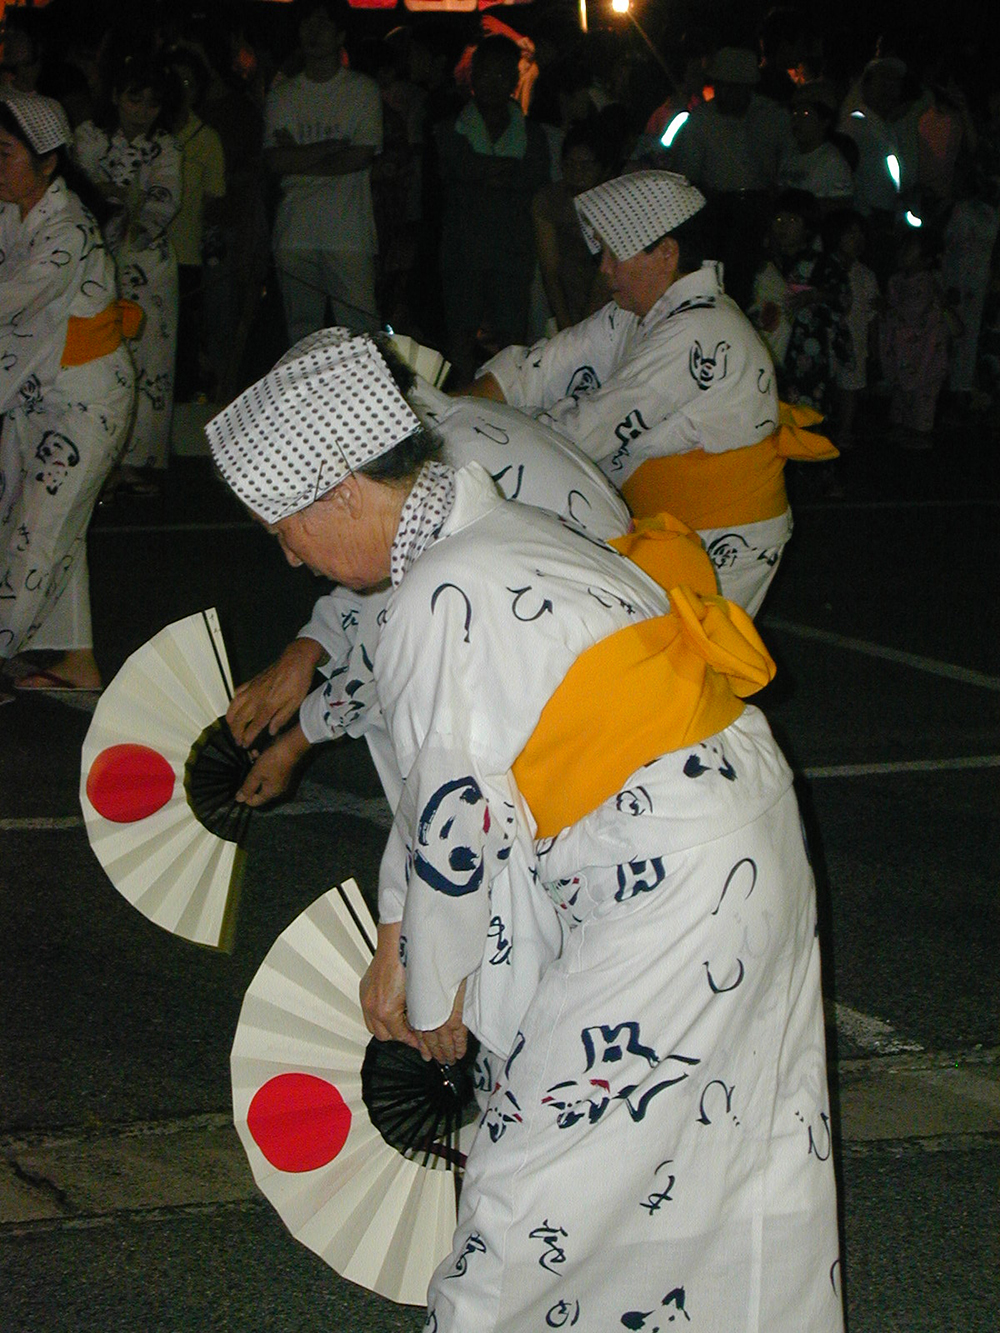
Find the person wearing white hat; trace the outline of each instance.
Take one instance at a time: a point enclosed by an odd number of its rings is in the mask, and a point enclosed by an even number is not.
[[[113,262],[105,249],[96,222],[65,182],[72,172],[64,157],[72,132],[60,103],[35,93],[0,89],[0,563],[0,659],[6,661],[27,650],[57,650],[61,655],[50,670],[30,669],[16,681],[20,690],[99,688],[100,676],[93,652],[86,554],[86,532],[99,492],[125,442],[134,402],[134,373],[123,335]]]
[[[590,1333],[680,1317],[712,1330],[751,1324],[774,1333],[841,1333],[835,1190],[829,1139],[815,898],[790,775],[761,714],[742,700],[770,678],[774,666],[744,613],[677,585],[669,596],[629,559],[550,514],[504,500],[482,467],[453,470],[427,456],[418,422],[367,338],[316,347],[266,376],[207,427],[215,463],[236,494],[274,533],[289,559],[357,588],[391,585],[371,669],[402,788],[379,878],[378,948],[362,986],[362,1011],[375,1038],[402,1040],[443,1064],[462,1056],[470,1027],[488,1052],[490,1099],[468,1157],[453,1251],[431,1279],[427,1328],[440,1333],[508,1333],[564,1327]]]
[[[391,806],[397,806],[401,785],[376,699],[370,665],[378,640],[380,618],[388,599],[388,591],[360,593],[338,586],[318,599],[308,622],[275,662],[236,690],[227,717],[237,742],[249,748],[263,730],[282,735],[262,752],[241,788],[241,797],[257,806],[283,793],[297,764],[309,747],[343,735],[365,736]],[[405,367],[383,335],[377,340],[396,381],[424,426],[441,440],[443,461],[458,469],[473,461],[485,467],[506,498],[548,509],[600,539],[618,538],[629,530],[631,519],[627,506],[599,469],[556,432],[513,408],[483,400],[450,397]],[[304,339],[286,355],[285,361],[307,354],[311,346],[331,340],[334,329]],[[328,682],[309,692],[317,670]],[[283,730],[298,712],[299,729]]]
[[[505,400],[550,424],[596,462],[622,492],[637,520],[666,510],[699,532],[715,565],[723,594],[755,615],[791,532],[791,516],[783,481],[784,449],[806,447],[782,421],[770,354],[742,312],[723,291],[717,266],[706,258],[697,226],[705,197],[684,178],[670,172],[644,171],[619,177],[577,197],[576,205],[593,251],[602,250],[602,269],[612,288],[613,300],[594,316],[533,347],[509,347],[485,364],[472,392]]]

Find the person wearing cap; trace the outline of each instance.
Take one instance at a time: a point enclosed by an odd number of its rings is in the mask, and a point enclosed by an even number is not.
[[[794,148],[787,109],[756,91],[761,77],[756,54],[747,48],[726,47],[714,52],[706,74],[714,93],[712,99],[694,108],[673,139],[668,164],[698,187],[709,201],[704,224],[709,233],[713,256],[724,263],[728,293],[745,309],[763,232],[768,198],[776,186],[781,162]]]
[[[790,775],[761,714],[743,702],[774,670],[746,614],[678,586],[668,595],[630,560],[551,515],[503,499],[482,467],[445,467],[369,339],[319,345],[253,385],[206,428],[216,465],[234,492],[277,539],[288,559],[354,588],[391,585],[371,672],[403,785],[379,879],[378,950],[360,989],[366,1022],[378,1040],[399,1039],[444,1064],[461,1057],[470,1027],[485,1048],[492,1092],[468,1157],[453,1249],[430,1281],[428,1326],[440,1333],[519,1333],[522,1329],[573,1326],[586,1333],[636,1326],[653,1310],[716,1330],[750,1323],[777,1333],[840,1333],[835,1186],[830,1152],[815,897]]]
[[[8,661],[27,649],[55,651],[60,655],[51,670],[31,669],[16,682],[19,690],[99,688],[101,681],[93,653],[86,553],[86,531],[101,488],[125,442],[134,402],[134,372],[125,346],[113,261],[105,250],[97,224],[66,181],[76,179],[65,152],[73,134],[60,103],[35,93],[0,89],[0,554],[0,659]]]
[[[592,458],[621,490],[637,520],[666,511],[699,532],[714,563],[723,594],[753,614],[758,610],[792,529],[783,473],[786,456],[835,456],[832,446],[798,427],[818,421],[816,414],[800,415],[797,424],[778,403],[773,364],[765,346],[736,304],[723,291],[716,265],[706,260],[697,220],[705,198],[683,176],[647,170],[617,178],[577,197],[576,205],[593,249],[602,249],[602,270],[612,286],[613,300],[594,316],[532,347],[509,347],[485,364],[472,392],[499,398],[539,416]]]
[[[797,88],[791,98],[791,127],[794,149],[782,160],[778,183],[781,188],[805,191],[818,200],[823,211],[849,207],[853,194],[853,179],[851,169],[843,153],[830,136],[838,114],[839,102],[836,92],[828,83],[814,82]]]

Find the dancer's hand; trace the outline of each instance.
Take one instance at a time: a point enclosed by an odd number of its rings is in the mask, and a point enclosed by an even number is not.
[[[325,651],[317,641],[309,638],[296,638],[286,648],[277,661],[253,678],[236,689],[226,715],[235,740],[239,745],[248,746],[265,727],[273,736],[294,716],[309,690],[316,670],[326,657]]]
[[[399,949],[401,923],[379,924],[376,952],[359,985],[359,992],[364,1020],[368,1030],[380,1041],[398,1041],[419,1049],[418,1037],[410,1027],[406,1017],[405,974],[400,958]]]
[[[436,1029],[425,1031],[415,1031],[418,1047],[425,1059],[432,1059],[441,1064],[454,1064],[466,1054],[469,1031],[462,1020],[466,983],[464,979],[457,992],[451,1017],[445,1023]]]
[[[311,746],[303,734],[300,725],[296,724],[264,750],[256,760],[234,799],[253,808],[264,805],[280,796],[287,789],[296,768]]]

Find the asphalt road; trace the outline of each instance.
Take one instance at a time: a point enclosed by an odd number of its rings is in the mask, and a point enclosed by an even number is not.
[[[795,767],[818,873],[845,1252],[844,1287],[851,1333],[996,1333],[1000,1300],[997,1208],[1000,1180],[1000,1086],[996,1064],[1000,990],[997,899],[1000,640],[993,568],[997,513],[996,438],[983,422],[976,431],[943,431],[930,455],[894,453],[874,438],[844,463],[845,499],[823,499],[808,476],[797,476],[796,534],[759,624],[781,668],[763,704]],[[0,987],[7,1003],[0,1033],[0,1333],[184,1333],[188,1330],[414,1330],[422,1318],[344,1282],[289,1236],[254,1188],[229,1122],[228,1055],[243,993],[276,935],[321,892],[350,874],[372,891],[388,813],[364,746],[344,741],[319,752],[290,803],[253,817],[235,950],[222,956],[179,941],[150,925],[113,890],[89,849],[78,804],[79,757],[92,699],[20,698],[0,711]],[[98,654],[106,676],[165,623],[212,604],[219,610],[237,679],[266,664],[302,622],[318,588],[306,573],[285,568],[274,543],[229,501],[203,460],[176,459],[162,500],[129,502],[98,516],[89,541]]]

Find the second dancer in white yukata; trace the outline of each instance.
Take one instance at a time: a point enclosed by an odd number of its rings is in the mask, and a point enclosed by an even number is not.
[[[512,403],[553,426],[598,464],[623,494],[637,520],[665,510],[698,531],[715,566],[723,593],[753,615],[759,609],[792,529],[783,476],[786,457],[825,458],[837,456],[829,441],[800,428],[820,421],[818,415],[780,407],[769,352],[737,305],[724,294],[719,267],[704,252],[698,215],[706,200],[686,179],[669,172],[643,171],[616,178],[578,196],[574,201],[592,250],[602,252],[602,270],[610,284],[614,299],[589,319],[531,347],[508,347],[486,364],[472,392]]]

